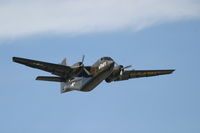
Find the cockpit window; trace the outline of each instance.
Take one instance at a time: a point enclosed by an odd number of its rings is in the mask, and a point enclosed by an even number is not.
[[[108,57],[102,57],[101,60],[112,60],[112,58]]]

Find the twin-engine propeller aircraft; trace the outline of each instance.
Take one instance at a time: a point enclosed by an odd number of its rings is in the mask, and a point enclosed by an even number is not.
[[[35,80],[52,81],[57,82],[61,82],[61,93],[68,92],[73,90],[84,91],[82,92],[87,92],[92,90],[104,80],[108,83],[112,82],[113,81],[118,81],[127,80],[131,78],[136,78],[154,76],[167,74],[171,74],[174,70],[173,69],[165,70],[124,70],[126,69],[130,67],[131,67],[131,65],[127,66],[117,65],[111,57],[103,57],[98,60],[91,66],[84,66],[83,61],[84,63],[84,57],[83,55],[82,61],[76,63],[72,66],[67,66],[66,58],[63,60],[61,64],[56,64],[39,61],[22,58],[17,57],[13,57],[13,61],[31,67],[43,70],[51,73],[58,76],[54,77],[55,76],[38,76]]]

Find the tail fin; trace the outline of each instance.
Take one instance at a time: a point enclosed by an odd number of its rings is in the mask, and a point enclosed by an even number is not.
[[[69,91],[71,90],[68,90],[66,91],[64,87],[65,87],[65,82],[61,82],[60,87],[60,92],[62,93]],[[67,59],[65,57],[61,63],[61,65],[67,66]]]
[[[65,57],[61,63],[61,65],[67,66],[67,59]]]
[[[65,91],[64,87],[65,85],[64,81],[63,83],[62,81],[60,84],[60,93],[64,93]]]

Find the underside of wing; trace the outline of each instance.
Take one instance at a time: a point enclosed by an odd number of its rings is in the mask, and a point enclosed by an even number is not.
[[[127,79],[136,78],[146,77],[155,76],[169,74],[170,74],[175,70],[171,69],[168,69],[170,70],[136,70],[124,71],[123,74],[118,76],[119,77],[114,80],[114,81],[129,80]]]
[[[23,64],[30,67],[35,68],[49,72],[55,75],[57,75],[63,77],[67,77],[67,75],[69,75],[72,71],[73,70],[69,67],[64,65],[58,64],[49,63],[45,62],[39,61],[28,59],[16,57],[13,57],[13,61],[18,63]]]

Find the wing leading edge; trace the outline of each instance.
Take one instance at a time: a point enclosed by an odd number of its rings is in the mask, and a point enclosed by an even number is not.
[[[127,80],[132,78],[136,78],[147,77],[154,76],[163,75],[170,74],[174,71],[175,71],[174,69],[170,69],[168,70],[136,70],[124,71],[122,75],[115,79],[114,81],[118,81]]]

